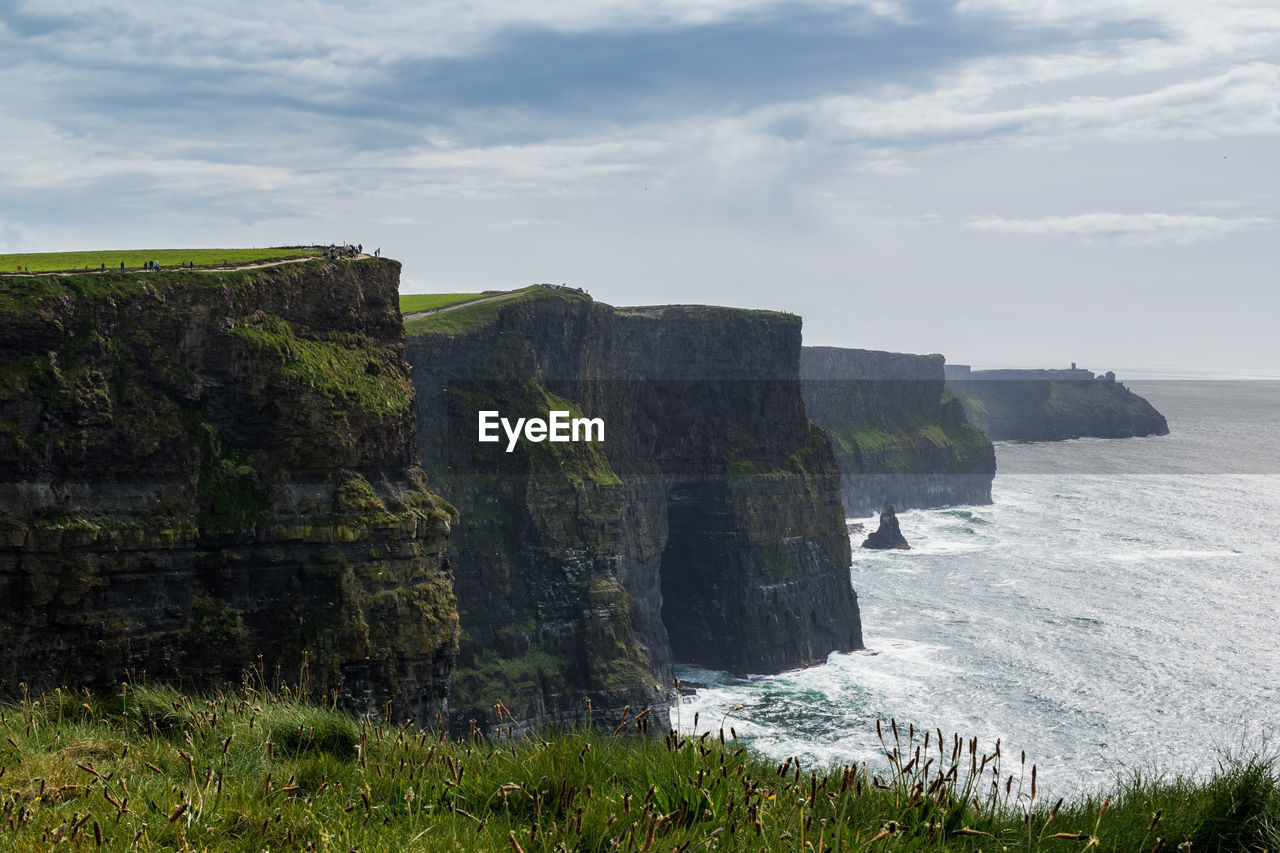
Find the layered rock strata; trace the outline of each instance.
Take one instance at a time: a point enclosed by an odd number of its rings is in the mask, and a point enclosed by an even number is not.
[[[398,305],[398,263],[373,261],[309,262],[248,271],[50,276],[0,279],[0,310],[6,326],[0,356],[0,685],[117,687],[122,680],[168,681],[199,689],[239,680],[250,663],[266,678],[304,679],[315,692],[336,693],[351,708],[427,721],[447,710],[446,689],[459,629],[444,548],[453,510],[430,493],[413,457],[414,415]]]
[[[944,358],[940,355],[916,355],[831,347],[803,347],[800,363],[804,401],[809,417],[830,435],[841,477],[845,511],[851,516],[868,516],[890,503],[902,509],[991,503],[991,486],[997,466],[992,442],[969,420],[959,401],[944,388]]]
[[[532,289],[519,297],[409,323],[408,352],[418,390],[419,458],[465,519],[452,538],[463,635],[454,683],[455,705],[462,715],[484,721],[499,699],[524,722],[576,720],[590,698],[596,717],[619,716],[624,705],[666,707],[673,659],[738,672],[772,672],[821,660],[831,651],[862,646],[836,469],[827,438],[806,419],[799,389],[800,320],[793,316],[707,307],[613,308],[573,292]],[[545,417],[552,408],[603,419],[603,443],[519,442],[516,448],[478,442],[478,411],[500,411],[503,417]]]
[[[1046,441],[1087,437],[1116,438],[1168,435],[1167,419],[1146,400],[1115,380],[1114,372],[1096,376],[1090,371],[1075,367],[1059,370],[989,370],[973,371],[963,364],[947,367],[947,385],[961,401],[968,416],[994,440]]]

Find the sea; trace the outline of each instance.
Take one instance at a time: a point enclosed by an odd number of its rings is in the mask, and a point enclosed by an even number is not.
[[[908,511],[898,514],[910,551],[868,551],[855,533],[851,574],[861,608],[865,651],[831,654],[825,664],[777,675],[739,677],[689,666],[677,667],[681,681],[704,685],[673,708],[673,721],[685,732],[731,730],[755,750],[780,761],[793,756],[809,769],[865,762],[873,772],[888,769],[876,732],[876,721],[977,739],[985,750],[1000,740],[1004,756],[1025,752],[1046,791],[1059,796],[1089,795],[1129,776],[1200,776],[1231,755],[1280,752],[1280,380],[1138,380],[1125,383],[1168,417],[1171,433],[1163,437],[998,443],[992,505]]]

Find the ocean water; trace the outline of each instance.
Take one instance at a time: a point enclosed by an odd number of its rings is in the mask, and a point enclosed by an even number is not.
[[[1224,751],[1280,745],[1280,562],[1280,381],[1150,381],[1127,383],[1169,417],[1171,436],[1149,438],[998,444],[994,505],[902,512],[901,527],[914,549],[907,552],[872,552],[855,546],[851,575],[860,598],[866,651],[832,654],[824,665],[768,677],[736,678],[724,673],[680,666],[680,678],[707,684],[672,712],[685,731],[717,729],[722,718],[756,749],[773,757],[797,756],[808,766],[865,761],[884,769],[874,726],[877,718],[977,738],[989,748],[1000,737],[1006,756],[1024,749],[1051,794],[1068,795],[1105,786],[1129,772],[1200,772]]]

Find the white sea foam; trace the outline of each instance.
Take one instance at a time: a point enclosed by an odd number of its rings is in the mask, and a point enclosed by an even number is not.
[[[1121,561],[1160,561],[1174,559],[1231,559],[1243,556],[1243,552],[1239,550],[1156,549],[1139,551],[1098,555],[1099,559]]]
[[[913,551],[875,552],[856,548],[851,574],[859,596],[868,653],[834,654],[820,667],[748,681],[706,672],[686,677],[712,685],[681,708],[682,726],[690,728],[694,708],[704,730],[737,704],[727,722],[765,754],[823,763],[879,760],[874,721],[891,718],[1027,750],[1049,788],[1061,794],[1110,782],[1121,767],[1152,764],[1171,773],[1211,766],[1215,748],[1233,746],[1243,737],[1280,733],[1280,635],[1273,626],[1280,604],[1280,476],[1247,472],[1259,460],[1280,459],[1280,442],[1273,430],[1276,395],[1245,389],[1230,416],[1253,425],[1216,421],[1224,402],[1184,399],[1164,388],[1165,398],[1148,397],[1171,418],[1171,439],[1000,445],[994,506],[903,512],[898,517]],[[1178,393],[1221,395],[1220,389],[1193,386]],[[1273,443],[1264,446],[1224,444],[1225,439]],[[873,531],[879,519],[857,519]]]

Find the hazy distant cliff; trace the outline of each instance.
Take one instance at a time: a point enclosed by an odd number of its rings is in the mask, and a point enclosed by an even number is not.
[[[944,389],[943,357],[828,347],[803,347],[800,364],[804,401],[809,416],[830,435],[841,472],[845,512],[854,516],[879,512],[889,503],[900,509],[958,504],[989,504],[996,465],[992,442],[968,420],[959,402]]]
[[[972,371],[965,365],[947,366],[947,385],[961,401],[968,416],[994,440],[1055,440],[1084,437],[1118,438],[1169,434],[1167,420],[1150,403],[1115,380],[1114,373],[1096,377],[1089,371],[1073,367],[1069,370],[994,370]]]
[[[458,633],[455,599],[442,555],[452,511],[428,492],[414,461],[412,396],[397,305],[399,264],[372,260],[355,263],[309,262],[241,272],[167,272],[0,278],[0,311],[6,319],[0,361],[0,686],[11,692],[17,684],[109,687],[137,677],[209,687],[233,679],[260,654],[267,670],[295,680],[307,650],[313,687],[339,692],[351,706],[378,711],[390,700],[394,714],[426,720],[445,708],[445,691]]]
[[[801,322],[794,316],[707,307],[613,308],[576,293],[536,290],[512,299],[409,325],[408,351],[418,392],[419,456],[441,490],[459,506],[463,520],[451,541],[464,634],[454,681],[455,706],[480,718],[491,700],[501,698],[525,719],[573,717],[590,697],[599,714],[664,701],[674,659],[742,672],[779,671],[862,645],[857,603],[849,581],[850,554],[838,492],[838,474],[826,437],[805,418],[797,377]],[[521,443],[513,454],[502,445],[477,443],[477,410],[497,409],[505,416],[541,415],[554,407],[603,418],[607,437],[602,444]]]

